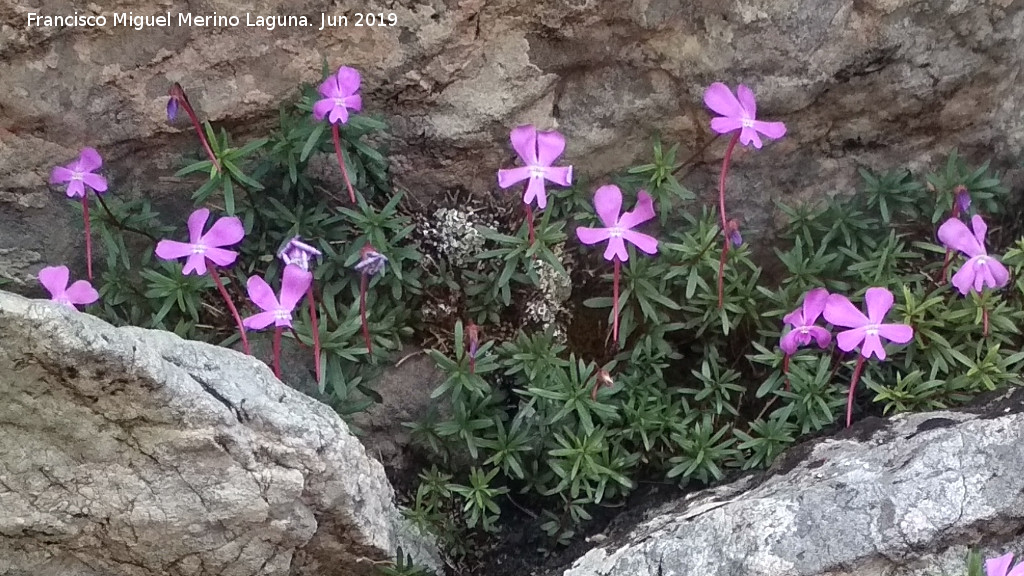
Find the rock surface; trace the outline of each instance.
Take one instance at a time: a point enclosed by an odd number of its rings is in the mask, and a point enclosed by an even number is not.
[[[392,557],[399,545],[421,565],[438,566],[433,543],[409,530],[393,504],[393,492],[381,468],[331,409],[279,383],[259,360],[205,344],[184,341],[169,333],[133,328],[114,328],[95,318],[57,305],[0,292],[0,565],[0,575],[51,574],[90,576],[364,575],[373,573],[371,562]]]
[[[192,184],[171,177],[183,152],[200,153],[187,124],[168,126],[164,111],[169,83],[181,81],[204,116],[242,137],[263,136],[276,117],[278,105],[294,96],[299,82],[317,82],[322,61],[355,66],[364,71],[364,108],[389,119],[395,136],[390,144],[398,184],[426,197],[455,187],[483,193],[495,188],[495,168],[513,158],[507,142],[509,128],[525,121],[564,131],[569,141],[565,158],[592,181],[648,155],[653,133],[682,144],[680,158],[694,158],[685,182],[705,200],[711,199],[724,142],[711,140],[701,94],[710,81],[749,84],[758,95],[760,116],[788,122],[788,136],[762,150],[737,155],[730,186],[745,232],[757,236],[773,227],[774,200],[812,199],[849,190],[858,181],[854,168],[862,164],[879,169],[933,162],[956,146],[977,164],[995,154],[998,165],[1014,165],[1024,146],[1024,97],[1018,87],[1024,53],[1024,3],[1012,0],[818,0],[742,0],[737,2],[658,0],[412,0],[353,2],[255,0],[242,6],[229,0],[144,2],[133,0],[75,5],[81,14],[192,12],[210,15],[308,15],[310,27],[165,27],[147,29],[27,26],[27,14],[70,15],[67,3],[7,0],[0,3],[0,233],[0,273],[24,280],[42,264],[81,261],[72,208],[62,194],[46,189],[50,167],[71,160],[82,146],[96,146],[105,156],[113,193],[188,199]],[[355,11],[395,13],[395,27],[354,27]],[[353,17],[350,27],[318,30],[323,11]]]
[[[816,441],[791,450],[765,474],[745,477],[740,482],[705,491],[645,514],[650,519],[579,558],[562,576],[723,576],[741,574],[748,576],[963,576],[968,548],[976,545],[989,557],[1024,552],[1024,388],[1002,394],[980,409],[895,416],[876,430],[879,419],[869,419],[834,438]]]

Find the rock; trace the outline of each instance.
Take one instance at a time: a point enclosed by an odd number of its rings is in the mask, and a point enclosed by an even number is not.
[[[790,451],[765,474],[748,476],[733,484],[709,490],[646,513],[647,519],[625,536],[614,538],[580,557],[562,576],[678,576],[694,574],[721,576],[740,574],[748,576],[856,576],[963,575],[968,547],[979,546],[988,558],[1024,550],[1024,388],[1005,392],[979,410],[898,415],[874,430],[880,419],[868,419],[840,436],[799,446]]]
[[[398,184],[426,198],[456,188],[484,194],[495,189],[495,170],[514,159],[507,141],[509,128],[526,121],[565,132],[569,143],[564,159],[596,185],[610,172],[650,157],[650,136],[681,143],[680,159],[693,158],[693,170],[684,181],[704,201],[712,203],[724,140],[712,142],[702,92],[714,80],[751,85],[758,97],[760,116],[788,123],[787,137],[761,151],[743,150],[735,157],[730,184],[733,211],[750,240],[770,231],[779,212],[772,201],[814,200],[851,190],[859,181],[854,168],[930,167],[955,146],[976,164],[995,155],[997,167],[1014,167],[1024,148],[1024,97],[1018,87],[1024,52],[1024,5],[1010,0],[923,2],[915,0],[749,0],[731,3],[666,0],[462,0],[417,0],[382,3],[398,19],[395,27],[349,27],[318,30],[324,2],[255,0],[244,5],[250,14],[308,14],[310,27],[168,27],[27,27],[29,12],[66,15],[71,9],[27,0],[8,0],[0,12],[0,186],[0,246],[36,250],[50,264],[82,261],[74,226],[48,226],[54,214],[71,223],[71,206],[63,194],[45,188],[50,168],[73,159],[83,145],[95,146],[105,155],[112,194],[130,195],[135,188],[158,200],[188,201],[194,181],[171,178],[183,153],[201,154],[187,122],[170,126],[165,119],[166,92],[172,82],[181,82],[205,119],[230,128],[238,140],[268,134],[281,103],[293,99],[299,82],[317,82],[322,61],[362,69],[364,111],[384,116],[394,129],[390,148]],[[211,0],[197,5],[177,0],[154,3],[124,0],[111,9],[78,6],[80,15],[195,13],[245,16],[235,1]],[[348,2],[346,15],[370,8]]]
[[[211,576],[250,575],[372,575],[372,562],[391,558],[399,546],[422,566],[437,568],[438,556],[430,539],[413,532],[400,517],[383,470],[331,409],[279,383],[259,360],[207,344],[184,341],[170,333],[134,328],[114,328],[95,318],[55,304],[0,292],[0,505],[0,574],[153,575]]]

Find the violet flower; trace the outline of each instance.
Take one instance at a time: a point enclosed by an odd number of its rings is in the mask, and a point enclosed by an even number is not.
[[[42,268],[38,275],[38,279],[51,295],[51,301],[65,305],[75,309],[80,305],[89,305],[99,300],[99,294],[87,280],[79,280],[68,286],[69,278],[69,269],[65,266],[56,266]]]
[[[971,220],[973,232],[958,218],[950,218],[938,229],[938,236],[947,249],[947,263],[949,262],[948,255],[954,250],[964,253],[969,259],[952,278],[952,284],[965,296],[972,291],[980,295],[986,287],[995,290],[1006,286],[1009,281],[1009,272],[999,259],[988,254],[985,245],[987,226],[982,216],[974,215]],[[987,308],[982,305],[983,317],[983,335],[987,337],[989,329],[989,317]]]
[[[511,169],[499,169],[498,174],[498,184],[504,190],[524,180],[528,181],[523,198],[524,206],[526,211],[531,244],[534,238],[533,215],[531,204],[536,201],[538,209],[542,210],[546,208],[547,200],[545,180],[561,186],[571,186],[572,166],[560,167],[552,166],[553,162],[562,154],[565,148],[565,139],[558,131],[538,132],[532,124],[517,127],[511,131],[510,138],[513,147],[525,166]]]
[[[194,211],[188,219],[189,242],[181,242],[165,239],[159,241],[155,249],[155,255],[164,260],[186,259],[182,272],[186,275],[192,274],[205,275],[209,269],[212,278],[234,319],[238,328],[245,353],[250,354],[249,344],[238,312],[226,290],[217,270],[217,266],[228,266],[234,263],[238,256],[237,252],[223,248],[240,243],[244,236],[244,228],[240,219],[236,217],[222,217],[215,222],[207,232],[203,232],[211,212],[204,207]]]
[[[275,376],[280,379],[280,344],[282,328],[292,328],[292,314],[298,302],[307,291],[312,281],[312,274],[294,265],[285,265],[281,286],[280,297],[275,296],[273,290],[263,278],[256,276],[250,277],[247,282],[247,290],[251,301],[263,311],[242,320],[243,326],[248,329],[261,330],[273,324],[275,328],[273,344],[273,367]]]
[[[371,245],[367,244],[362,248],[360,261],[354,266],[355,270],[361,274],[360,295],[360,312],[363,336],[368,352],[372,355],[372,342],[370,337],[367,319],[367,311],[366,296],[369,279],[374,276],[383,274],[388,260],[384,255],[375,251]]]
[[[68,183],[65,194],[70,198],[80,198],[82,204],[87,262],[87,274],[89,281],[93,279],[91,255],[91,220],[89,214],[88,189],[92,189],[97,195],[104,193],[108,188],[107,180],[103,176],[93,173],[102,166],[102,158],[94,148],[86,147],[81,150],[79,158],[70,164],[53,168],[49,181],[52,184]]]
[[[759,133],[769,138],[776,139],[785,135],[787,127],[781,122],[768,122],[756,120],[756,102],[752,91],[744,85],[738,85],[736,97],[724,83],[716,82],[709,86],[704,95],[704,102],[713,111],[721,115],[711,120],[711,129],[720,134],[734,132],[725,152],[719,183],[719,206],[721,227],[724,238],[718,281],[719,294],[718,309],[723,307],[724,264],[730,243],[725,204],[725,188],[728,170],[733,152],[737,141],[745,145],[753,144],[754,148],[760,149],[762,145]]]
[[[985,563],[986,576],[1024,576],[1024,562],[1020,562],[1011,569],[1013,558],[1013,553],[1009,553],[996,558],[987,559]]]
[[[846,426],[850,427],[852,416],[852,407],[855,389],[865,361],[873,355],[880,360],[885,360],[886,353],[882,343],[882,339],[903,345],[913,339],[914,332],[911,326],[904,324],[886,324],[884,320],[894,301],[893,294],[886,288],[874,287],[867,290],[865,298],[868,313],[865,315],[844,296],[837,294],[828,295],[823,315],[826,320],[836,326],[851,328],[836,334],[837,346],[845,352],[849,352],[860,346],[860,353],[848,393]]]
[[[621,213],[622,201],[622,191],[615,185],[607,185],[599,188],[595,193],[594,200],[595,210],[606,227],[602,228],[577,227],[576,233],[579,240],[586,245],[591,245],[607,240],[608,244],[604,253],[604,258],[613,262],[614,266],[613,285],[613,339],[618,345],[619,281],[621,262],[628,261],[629,256],[625,244],[627,240],[643,252],[652,255],[657,253],[658,241],[651,236],[632,230],[637,226],[655,217],[652,198],[645,190],[639,190],[637,204],[633,211]]]
[[[817,288],[806,293],[801,307],[785,316],[783,320],[785,326],[791,326],[791,330],[780,339],[780,347],[785,353],[783,364],[783,374],[788,374],[788,369],[790,358],[799,348],[815,342],[819,348],[824,349],[831,343],[831,333],[823,327],[816,325],[817,320],[824,310],[829,293],[825,288]],[[787,377],[786,382],[786,391],[790,385]]]
[[[180,84],[176,82],[171,87],[168,94],[169,98],[167,105],[167,116],[169,122],[173,122],[176,118],[179,107],[183,109],[189,118],[198,137],[209,159],[218,172],[221,170],[220,164],[212,150],[196,114]]]
[[[968,189],[962,185],[957,185],[953,191],[954,197],[951,212],[951,218],[959,219],[961,215],[967,213],[971,205],[971,197]],[[945,283],[947,279],[948,268],[950,264],[952,256],[952,251],[947,245],[943,265],[941,271],[941,282]]]
[[[312,112],[315,120],[322,121],[326,118],[331,125],[333,140],[338,162],[349,193],[351,203],[356,204],[355,194],[346,168],[340,140],[339,124],[346,124],[349,119],[349,110],[357,112],[361,111],[362,105],[361,96],[357,93],[360,87],[361,79],[360,73],[353,68],[341,66],[336,74],[327,77],[318,88],[319,93],[323,97],[314,104]]]
[[[278,257],[283,261],[286,266],[293,265],[305,271],[309,271],[312,260],[322,257],[322,252],[310,245],[303,242],[297,235],[287,242],[278,253]],[[322,376],[320,358],[320,342],[317,315],[317,308],[312,280],[307,290],[307,300],[309,308],[311,323],[311,329],[314,347],[314,360],[315,372],[318,385],[322,385]]]

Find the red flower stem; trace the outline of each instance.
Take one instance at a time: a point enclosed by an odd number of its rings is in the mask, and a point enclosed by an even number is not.
[[[318,385],[321,381],[320,350],[320,343],[316,307],[314,293],[312,284],[311,282],[307,292],[307,297],[311,321],[311,328],[314,347],[315,372]]]
[[[204,132],[194,111],[189,103],[185,100],[183,101],[179,101],[182,105],[190,119],[200,141],[203,146],[205,151],[213,164],[219,172],[221,169],[219,162],[215,156],[208,142]]]
[[[84,227],[87,262],[87,273],[90,283],[93,279],[91,252],[91,224],[89,212],[88,191],[84,191],[81,199],[83,211]]]
[[[864,356],[860,353],[858,356],[858,361],[853,374],[848,394],[846,418],[846,426],[848,429],[851,425],[852,417],[852,408],[856,387],[864,365]]]
[[[621,263],[617,255],[614,259],[613,286],[613,312],[614,316],[613,321],[613,339],[617,350],[618,347],[618,335],[619,313],[619,283]]]
[[[345,164],[341,146],[339,129],[337,124],[332,123],[332,135],[338,161],[342,174],[350,196],[350,200],[354,205],[356,202],[354,190],[350,181]]]
[[[534,216],[532,208],[530,204],[525,204],[526,220],[527,220],[529,235],[529,240],[531,247],[534,243],[535,239]]]
[[[597,395],[599,390],[602,385],[601,381],[599,379],[595,379],[595,382],[592,389],[591,396],[592,400],[595,401],[597,400]]]
[[[246,355],[251,355],[249,344],[246,335],[244,326],[237,310],[225,288],[219,276],[217,265],[207,258],[206,263],[212,278],[234,319],[240,335],[244,351]]]
[[[724,267],[727,254],[729,241],[727,229],[727,221],[725,205],[725,188],[729,166],[731,161],[731,157],[739,138],[740,132],[738,131],[733,134],[730,140],[723,159],[722,169],[720,174],[719,187],[719,208],[721,220],[721,229],[722,233],[725,237],[725,242],[719,266],[718,285],[718,291],[719,295],[718,304],[718,309],[721,309],[723,305]]]
[[[785,391],[790,391],[790,382],[788,378],[788,371],[790,360],[790,355],[785,353],[782,369],[782,374],[786,375],[785,382]]]
[[[273,339],[273,368],[275,376],[280,380],[281,379],[280,362],[281,339],[282,333],[282,328],[278,326],[275,329]]]
[[[475,374],[475,358],[474,356],[470,356],[469,368],[470,374]]]
[[[982,309],[983,313],[983,337],[987,338],[989,333],[989,314],[987,308],[983,305]]]
[[[368,352],[372,355],[372,343],[370,337],[367,320],[366,301],[366,296],[368,280],[367,274],[363,273],[361,278],[360,299],[360,310],[363,336]]]
[[[948,267],[950,263],[951,259],[951,252],[948,247],[946,250],[944,262],[941,273],[941,279],[940,284],[944,284],[947,280]]]

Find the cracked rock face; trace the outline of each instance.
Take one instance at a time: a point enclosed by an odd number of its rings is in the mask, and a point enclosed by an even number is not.
[[[760,151],[740,151],[729,179],[733,210],[750,240],[770,232],[779,213],[773,201],[796,202],[846,192],[859,183],[855,168],[931,167],[955,146],[977,165],[994,155],[997,167],[1015,167],[1024,146],[1024,97],[1019,89],[1024,43],[1024,3],[1011,0],[743,0],[738,2],[659,0],[400,0],[359,5],[339,2],[254,0],[242,7],[230,0],[144,2],[131,0],[76,5],[82,15],[97,12],[240,14],[303,14],[312,17],[309,28],[206,27],[171,26],[137,31],[130,28],[27,28],[28,12],[58,13],[67,3],[7,0],[0,7],[0,248],[0,273],[23,282],[43,263],[81,262],[73,209],[62,194],[47,189],[46,180],[53,165],[73,160],[82,146],[94,146],[103,153],[113,195],[149,194],[160,204],[174,198],[186,205],[197,181],[172,178],[184,154],[202,154],[187,122],[169,126],[164,115],[169,85],[180,81],[203,117],[230,129],[238,141],[268,134],[281,103],[293,99],[299,82],[318,82],[322,61],[363,70],[363,104],[366,112],[383,115],[392,127],[391,151],[397,184],[424,197],[460,187],[479,194],[494,191],[494,170],[513,161],[507,132],[520,122],[563,131],[569,144],[562,160],[596,184],[610,172],[650,158],[650,136],[681,144],[679,159],[694,158],[685,182],[705,202],[712,201],[724,139],[712,142],[701,94],[711,82],[746,83],[757,93],[759,115],[788,123],[787,137]],[[394,12],[399,25],[385,28],[350,27],[319,30],[320,13],[337,14],[342,3],[346,10]]]
[[[187,342],[168,332],[113,327],[97,319],[48,302],[30,300],[0,291],[0,566],[0,575],[50,574],[150,576],[371,575],[371,562],[392,557],[399,546],[426,567],[438,565],[432,542],[410,531],[401,519],[382,468],[329,408],[284,386],[256,359],[202,343]]]
[[[896,416],[872,433],[872,418],[833,438],[795,447],[764,474],[706,491],[647,513],[648,519],[628,533],[586,553],[563,576],[681,576],[697,574],[709,576],[963,576],[968,548],[977,545],[988,558],[1024,549],[1024,389],[1015,389],[970,412],[938,412]]]

